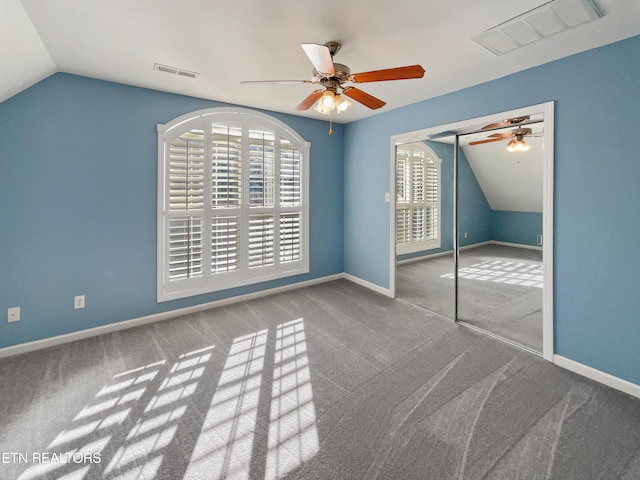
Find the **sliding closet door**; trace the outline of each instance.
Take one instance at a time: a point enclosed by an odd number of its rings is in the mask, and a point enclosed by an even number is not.
[[[415,141],[396,145],[395,158],[395,247],[396,269],[396,296],[428,310],[451,319],[454,319],[453,256],[453,144],[447,143]]]
[[[499,129],[469,133],[458,136],[456,180],[457,190],[457,220],[456,319],[534,351],[542,353],[543,324],[542,320],[543,280],[542,260],[543,252],[543,176],[544,166],[543,139],[544,121],[528,124],[520,129],[509,126]],[[510,141],[518,138],[524,142],[519,149],[508,148]],[[513,132],[525,132],[520,139]]]

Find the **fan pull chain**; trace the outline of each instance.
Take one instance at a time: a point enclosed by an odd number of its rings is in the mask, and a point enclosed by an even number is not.
[[[329,135],[332,135],[333,132],[332,127],[332,115],[330,112],[329,116],[330,118]]]

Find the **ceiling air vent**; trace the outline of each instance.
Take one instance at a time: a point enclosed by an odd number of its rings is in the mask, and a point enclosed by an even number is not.
[[[498,56],[542,39],[597,19],[603,16],[591,0],[554,0],[513,18],[474,37],[473,40]]]
[[[154,63],[154,70],[155,70],[171,74],[174,74],[191,78],[198,78],[199,73],[173,67],[165,65]]]

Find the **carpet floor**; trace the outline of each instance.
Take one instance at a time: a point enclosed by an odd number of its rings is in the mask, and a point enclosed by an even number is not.
[[[542,251],[496,245],[485,246],[462,250],[459,256],[459,289],[458,318],[470,324],[542,353]],[[397,297],[447,317],[453,318],[453,257],[448,255],[397,266]]]
[[[0,479],[194,479],[443,480],[454,479],[637,480],[640,476],[640,400],[563,370],[533,355],[433,315],[406,302],[393,300],[342,279],[0,360]]]

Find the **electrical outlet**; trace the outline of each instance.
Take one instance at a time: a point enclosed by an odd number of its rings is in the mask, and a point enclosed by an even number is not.
[[[7,321],[10,322],[15,322],[20,320],[20,307],[12,307],[8,309],[8,314]]]
[[[85,307],[85,297],[84,295],[74,296],[74,309],[81,309]]]
[[[464,238],[468,238],[468,233],[466,232],[464,232]]]

